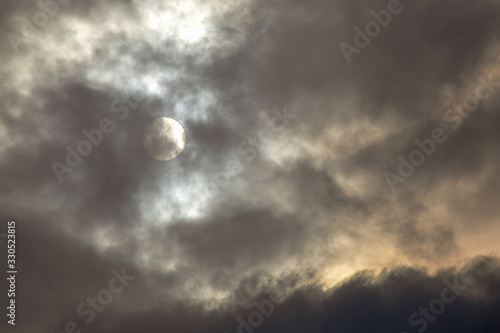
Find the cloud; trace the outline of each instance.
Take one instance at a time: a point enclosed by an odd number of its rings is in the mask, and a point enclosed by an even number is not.
[[[496,324],[494,299],[498,281],[498,202],[498,98],[495,91],[454,131],[444,116],[473,93],[481,77],[491,76],[498,82],[498,2],[478,1],[464,4],[453,1],[401,3],[404,8],[348,65],[338,43],[353,41],[356,26],[363,28],[372,17],[369,11],[387,9],[387,2],[261,1],[221,2],[97,1],[60,4],[58,14],[14,50],[8,33],[23,34],[21,27],[42,7],[30,1],[0,4],[0,52],[2,80],[0,87],[0,140],[0,216],[18,221],[20,269],[19,326],[25,332],[56,329],[76,316],[74,310],[81,300],[105,287],[112,269],[126,267],[137,274],[137,281],[97,318],[93,328],[108,332],[159,329],[218,332],[236,330],[238,316],[248,315],[248,302],[265,297],[275,285],[285,284],[289,297],[261,327],[260,331],[410,331],[407,317],[421,305],[428,304],[443,288],[442,280],[456,274],[446,267],[462,267],[474,257],[487,255],[459,271],[471,288],[427,329],[485,332]],[[185,128],[187,141],[184,152],[169,163],[154,160],[142,149],[143,130],[155,117],[171,117]],[[383,172],[397,170],[400,155],[406,158],[436,128],[443,128],[449,138],[393,193],[387,185]],[[66,165],[67,146],[74,149],[85,136],[82,131],[96,129],[104,117],[117,127],[60,182],[51,165],[55,161]],[[258,137],[283,106],[294,116],[280,133]],[[217,185],[217,177],[238,161],[243,168],[223,186]],[[254,158],[241,154],[242,145]]]

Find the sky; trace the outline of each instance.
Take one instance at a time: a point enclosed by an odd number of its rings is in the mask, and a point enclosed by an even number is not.
[[[233,333],[304,332],[325,333],[498,332],[500,325],[500,204],[500,131],[500,2],[496,0],[459,1],[363,0],[233,0],[106,0],[3,0],[0,4],[0,226],[1,267],[8,279],[1,281],[2,332],[97,333],[169,332],[184,333]],[[172,134],[184,145],[179,149],[161,140],[152,147],[143,147],[154,119],[167,116],[181,125]],[[15,275],[7,268],[9,230],[15,230]],[[9,316],[12,299],[15,303],[15,320]],[[152,148],[164,158],[151,156]]]

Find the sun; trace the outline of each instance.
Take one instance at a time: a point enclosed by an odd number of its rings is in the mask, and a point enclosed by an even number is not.
[[[144,131],[142,140],[145,150],[154,158],[161,161],[168,161],[178,157],[184,149],[186,141],[186,137],[184,129],[176,120],[165,117],[161,117],[155,119],[148,124]]]

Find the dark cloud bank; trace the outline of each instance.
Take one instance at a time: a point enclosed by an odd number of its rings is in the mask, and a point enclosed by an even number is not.
[[[123,320],[115,332],[155,331],[170,327],[182,332],[245,332],[256,331],[265,333],[270,332],[406,332],[496,332],[500,324],[498,314],[500,310],[499,298],[500,266],[497,258],[484,257],[475,259],[466,267],[460,270],[445,270],[431,277],[423,270],[405,267],[390,269],[375,277],[369,272],[361,272],[352,277],[337,288],[326,292],[312,286],[298,290],[281,304],[279,297],[273,298],[275,290],[269,294],[263,293],[254,300],[259,304],[249,308],[237,307],[228,313],[213,312],[202,314],[189,307],[180,307],[175,314],[170,316],[158,311]],[[434,300],[440,300],[445,288],[444,296],[450,304],[441,301],[442,306]],[[255,311],[260,310],[265,315],[255,315]],[[249,322],[254,324],[255,328],[249,327]],[[270,299],[275,299],[276,303],[270,303]],[[451,285],[459,289],[447,288]],[[417,315],[422,308],[423,314]]]

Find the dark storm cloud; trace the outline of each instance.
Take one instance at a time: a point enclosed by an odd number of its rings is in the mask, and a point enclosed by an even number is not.
[[[118,133],[140,135],[140,128],[134,133],[131,124],[141,124],[140,119],[147,121],[138,111],[128,117],[132,118],[121,121],[111,110],[113,97],[79,84],[73,84],[55,94],[51,91],[45,95],[34,96],[36,101],[43,103],[44,109],[33,107],[29,110],[34,113],[34,118],[23,121],[17,120],[7,126],[18,135],[22,135],[22,129],[27,131],[23,138],[29,140],[34,135],[28,127],[36,128],[36,118],[41,122],[49,118],[55,125],[41,137],[37,137],[35,145],[40,149],[34,151],[32,146],[14,146],[5,152],[2,167],[6,174],[19,175],[14,182],[8,178],[3,179],[5,189],[15,192],[28,188],[35,193],[40,193],[50,188],[56,192],[65,191],[68,207],[77,201],[79,206],[88,208],[79,212],[83,221],[91,221],[95,219],[105,221],[108,214],[113,214],[113,221],[117,218],[126,224],[127,216],[134,210],[134,206],[126,204],[137,190],[138,181],[134,178],[150,175],[150,173],[133,171],[137,167],[129,160],[124,158],[124,154],[131,151],[142,153],[139,143],[129,139],[118,141],[109,134],[104,137],[101,145],[94,147],[91,155],[87,157],[69,173],[63,175],[65,182],[59,182],[51,165],[55,160],[65,165],[68,152],[64,147],[69,146],[75,150],[78,143],[86,138],[81,132],[85,130],[90,131],[99,127],[100,120],[104,118],[112,119]],[[71,177],[77,178],[84,176],[85,182],[73,182]]]
[[[329,6],[317,1],[295,4],[280,2],[256,2],[252,8],[252,34],[244,50],[224,61],[224,72],[232,75],[214,76],[220,82],[239,82],[237,87],[223,92],[225,96],[235,91],[235,98],[241,103],[242,82],[252,97],[262,102],[279,103],[291,101],[298,94],[310,94],[315,101],[302,101],[309,125],[304,130],[318,131],[327,129],[330,123],[341,121],[347,112],[353,117],[365,114],[375,117],[391,112],[401,117],[401,130],[414,126],[424,120],[438,101],[441,88],[445,85],[460,85],[461,77],[477,69],[487,48],[496,37],[498,8],[495,2],[477,2],[457,5],[456,1],[405,3],[405,11],[393,19],[390,24],[350,65],[346,64],[338,45],[343,40],[351,42],[354,33],[352,29],[355,25],[362,26],[367,22],[370,9],[378,10],[386,7],[386,1],[366,4],[352,3],[348,4],[334,3]],[[317,107],[318,100],[336,99],[343,96],[353,96],[359,99],[362,107],[358,109],[343,110],[337,107]],[[250,68],[252,72],[251,78],[246,74]]]
[[[165,311],[157,309],[132,316],[114,319],[112,326],[96,321],[92,328],[106,332],[153,332],[167,328],[174,329],[178,332],[197,332],[201,330],[209,333],[237,332],[241,325],[240,317],[253,332],[351,332],[355,331],[386,332],[415,332],[419,331],[434,332],[452,331],[493,333],[500,324],[497,314],[499,310],[496,300],[499,296],[500,273],[498,259],[489,257],[478,258],[460,270],[448,269],[431,276],[419,269],[403,267],[385,271],[379,276],[374,276],[369,272],[361,272],[338,287],[328,291],[323,291],[315,286],[302,287],[283,301],[272,297],[271,286],[264,287],[265,291],[253,300],[267,308],[269,316],[261,315],[261,324],[252,329],[248,321],[259,322],[257,314],[252,320],[250,314],[264,311],[253,305],[236,307],[228,311],[218,311],[202,312],[198,309],[180,304]],[[271,307],[268,302],[271,298],[277,300]],[[420,314],[420,309],[427,312],[427,316]],[[444,308],[435,305],[440,302],[444,304]],[[443,301],[443,293],[447,303]],[[243,328],[240,332],[248,331]],[[414,318],[410,324],[410,317]]]
[[[277,2],[256,2],[252,8],[252,34],[244,52],[236,53],[224,62],[224,72],[231,73],[232,78],[213,76],[217,80],[223,82],[231,81],[244,82],[251,95],[261,101],[289,101],[294,99],[294,94],[309,92],[312,98],[325,100],[346,95],[360,96],[361,108],[347,111],[338,108],[325,106],[318,108],[316,101],[303,100],[304,110],[298,110],[307,115],[308,126],[302,129],[302,134],[326,130],[331,123],[342,122],[347,117],[354,117],[364,114],[377,117],[388,112],[398,115],[399,131],[382,143],[376,143],[358,152],[345,171],[349,173],[360,169],[370,173],[385,167],[388,160],[395,160],[399,153],[412,152],[414,139],[428,136],[435,126],[427,120],[437,112],[442,112],[438,106],[443,86],[461,87],[464,83],[462,77],[469,76],[481,67],[484,55],[496,38],[498,7],[496,2],[478,2],[458,5],[455,1],[435,3],[421,2],[404,4],[405,10],[386,27],[348,67],[337,44],[343,39],[350,42],[354,34],[351,27],[362,26],[372,17],[367,16],[371,9],[376,10],[386,8],[386,1],[367,4],[331,4],[335,8],[341,9],[342,17],[315,1],[301,4],[287,5]],[[473,149],[483,141],[493,142],[463,131],[457,140],[469,143],[465,146],[460,142],[447,142],[445,147],[437,147],[440,151],[428,165],[446,165],[443,160],[450,156],[449,149],[461,151],[454,157],[465,156],[457,170],[480,165],[492,156],[484,149]],[[223,90],[226,97],[235,91],[235,99],[242,101],[240,92],[243,88],[239,85],[231,90]],[[424,177],[433,177],[437,182],[438,174],[431,171],[424,173]],[[483,135],[494,136],[496,131],[482,131]],[[483,125],[492,124],[487,118],[478,121]],[[252,78],[248,80],[247,68],[252,68]],[[469,153],[480,156],[468,159]],[[254,45],[268,45],[266,49]],[[227,70],[233,65],[234,70]]]

